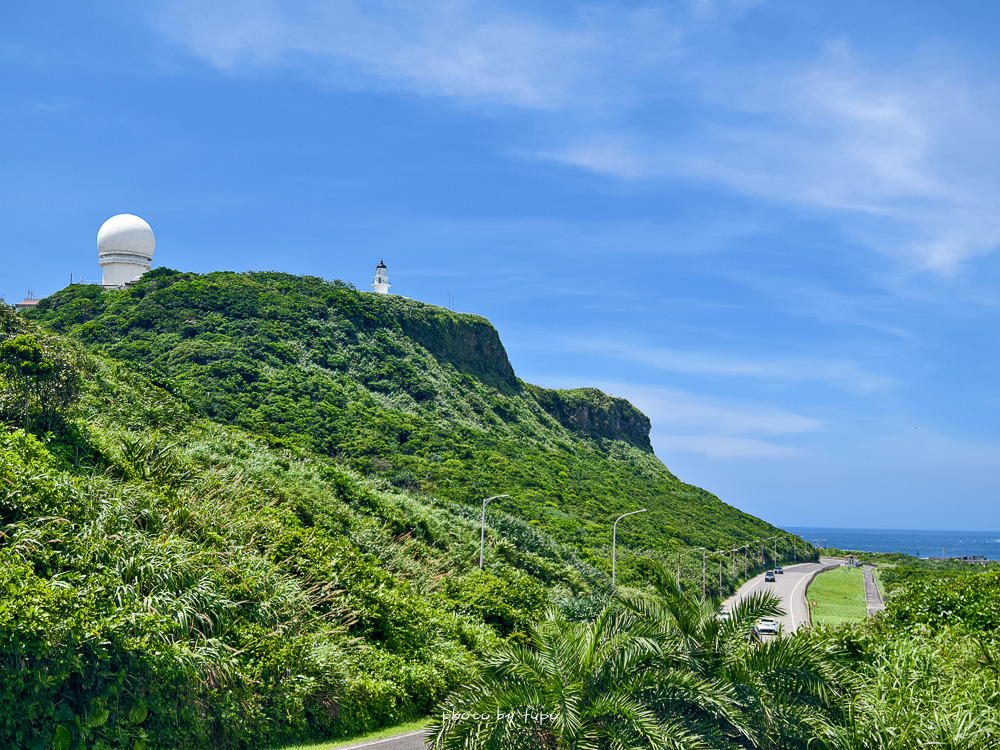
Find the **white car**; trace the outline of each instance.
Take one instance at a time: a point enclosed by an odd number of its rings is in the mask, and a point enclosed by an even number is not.
[[[765,617],[759,620],[757,624],[758,632],[763,635],[768,634],[776,635],[779,631],[779,623],[775,618]]]

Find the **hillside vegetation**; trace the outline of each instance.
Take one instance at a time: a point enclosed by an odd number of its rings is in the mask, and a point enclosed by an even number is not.
[[[651,453],[648,418],[627,402],[592,389],[548,390],[524,383],[515,376],[496,330],[485,319],[395,296],[361,293],[340,282],[276,273],[213,273],[202,276],[157,268],[128,290],[106,293],[93,286],[74,285],[43,301],[32,315],[48,327],[101,350],[175,394],[199,416],[248,429],[273,445],[308,449],[365,473],[385,476],[394,486],[474,505],[489,495],[509,494],[503,509],[540,526],[599,565],[605,564],[610,522],[616,515],[643,507],[650,510],[622,525],[620,544],[666,552],[683,545],[720,549],[778,533],[778,529],[727,505],[709,493],[680,481]]]
[[[606,577],[540,531],[508,514],[490,512],[487,572],[478,572],[479,515],[451,501],[407,492],[296,448],[273,448],[243,430],[196,418],[185,403],[115,362],[42,334],[6,308],[0,310],[0,567],[0,681],[0,747],[261,747],[283,739],[321,738],[366,730],[427,712],[447,691],[474,675],[480,655],[502,640],[522,639],[529,624],[554,605],[573,617],[607,598]],[[23,389],[14,367],[29,377]]]
[[[651,509],[619,539],[619,586],[656,580],[657,559],[689,544],[719,546],[777,530],[676,479],[648,449],[648,420],[628,403],[593,390],[547,391],[516,380],[495,330],[486,321],[398,298],[361,294],[341,284],[274,274],[185,274],[158,270],[128,291],[102,293],[94,287],[73,286],[48,301],[31,319],[0,305],[0,650],[0,745],[39,748],[266,747],[285,740],[342,736],[428,713],[452,690],[477,678],[484,658],[501,645],[526,642],[532,624],[551,611],[571,621],[591,619],[609,602],[608,516],[643,505]],[[513,497],[486,515],[486,570],[478,571],[481,498],[499,492]],[[700,558],[684,556],[685,581],[700,573]]]

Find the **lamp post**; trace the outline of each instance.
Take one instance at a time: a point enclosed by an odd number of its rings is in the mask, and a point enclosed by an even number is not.
[[[481,541],[480,562],[479,567],[481,571],[483,569],[484,553],[485,527],[485,512],[486,506],[490,501],[501,498],[507,498],[511,496],[504,494],[502,495],[492,496],[483,501],[482,509],[481,532]]]
[[[628,516],[640,513],[646,512],[646,508],[641,510],[635,511],[624,514],[618,517],[614,523],[613,528],[613,570],[612,587],[614,591],[616,580],[616,531],[617,523],[622,519]]]
[[[704,601],[706,597],[706,566],[707,550],[704,548],[702,548],[703,554],[703,591],[702,600]]]
[[[764,566],[766,561],[765,554],[765,545],[766,541],[773,541],[774,561],[775,566],[778,562],[777,557],[776,541],[778,537],[776,536],[766,538],[762,538],[760,541],[762,546],[761,551],[761,565]]]
[[[719,556],[719,595],[722,595],[723,567],[724,563],[722,559],[726,556],[730,556],[730,574],[735,577],[735,553],[741,549],[740,546],[729,550],[721,551],[712,554],[715,556]]]
[[[706,574],[705,571],[706,561],[705,563],[706,548],[702,547],[697,548],[693,548],[686,551],[690,552],[703,551],[703,599],[705,592],[705,578]],[[680,591],[681,571],[680,565],[681,563],[681,550],[678,551],[677,572],[677,579],[678,591]]]

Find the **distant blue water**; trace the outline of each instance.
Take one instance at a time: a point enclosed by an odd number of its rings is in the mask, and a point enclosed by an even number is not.
[[[842,549],[877,552],[899,552],[921,557],[931,557],[973,555],[982,555],[991,560],[1000,560],[1000,531],[942,531],[797,527],[785,527],[787,531],[799,535],[805,540],[815,544],[817,540],[826,539],[826,546]]]

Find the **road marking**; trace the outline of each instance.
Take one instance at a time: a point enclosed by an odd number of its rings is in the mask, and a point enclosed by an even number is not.
[[[797,625],[794,610],[795,597],[798,589],[805,581],[809,580],[809,577],[806,571],[802,571],[803,575],[798,584],[793,589],[789,602],[789,608],[792,619],[792,630],[794,633],[797,629]]]
[[[785,567],[786,573],[801,573],[803,578],[794,586],[790,597],[787,601],[789,614],[792,622],[792,632],[797,631],[798,623],[794,613],[794,597],[799,588],[805,580],[815,572],[822,563],[798,563]],[[725,603],[730,609],[756,589],[761,584],[765,582],[763,573],[751,579],[752,583],[748,582],[736,592]]]
[[[364,748],[420,734],[426,730],[421,729],[398,735],[377,740],[370,741],[360,744],[347,746],[337,749],[340,750],[352,750],[355,748]]]

